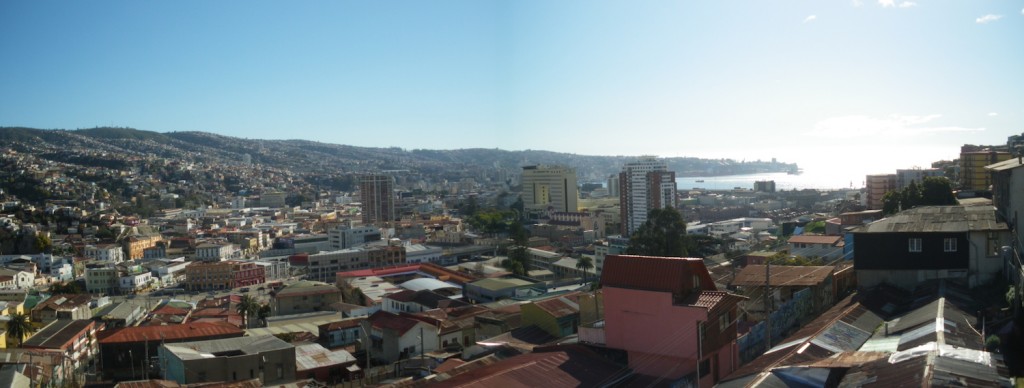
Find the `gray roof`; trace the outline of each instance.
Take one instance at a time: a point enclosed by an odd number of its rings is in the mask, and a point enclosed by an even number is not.
[[[35,347],[51,349],[59,349],[89,327],[93,322],[89,320],[56,320],[33,335],[24,342],[24,347]]]
[[[434,291],[435,290],[449,288],[454,288],[458,289],[459,287],[437,279],[429,278],[419,278],[407,281],[401,284],[400,287],[413,291],[428,290]]]
[[[344,350],[331,351],[318,344],[304,344],[296,347],[296,357],[297,371],[305,371],[313,369],[356,362],[356,359],[350,353]]]
[[[994,207],[984,206],[927,206],[907,210],[886,218],[874,222],[864,227],[860,232],[873,233],[912,232],[961,232],[995,230],[1007,230],[1007,224],[997,221]]]
[[[294,346],[272,335],[261,335],[259,336],[251,336],[202,341],[186,342],[162,345],[182,360],[189,360],[211,358],[217,357],[221,354],[239,352],[246,354],[257,354],[263,352],[292,348]]]
[[[102,308],[93,316],[102,319],[126,319],[135,313],[135,311],[141,309],[142,307],[131,303],[123,302],[118,303],[113,303]]]
[[[1019,158],[1012,158],[1001,162],[986,166],[985,168],[991,170],[997,171],[1001,171],[1013,169],[1024,165]]]

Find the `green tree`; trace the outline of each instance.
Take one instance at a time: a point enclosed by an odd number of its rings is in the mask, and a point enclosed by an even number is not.
[[[36,238],[33,246],[37,252],[48,252],[52,246],[52,242],[50,238],[45,234],[37,234]]]
[[[946,177],[926,177],[920,185],[915,182],[913,182],[901,191],[890,191],[883,196],[883,213],[887,215],[914,208],[920,206],[942,206],[955,205],[957,202],[952,190],[952,184]]]
[[[627,253],[637,255],[673,257],[685,257],[688,253],[686,249],[686,226],[682,216],[677,209],[667,207],[663,209],[654,209],[649,212],[647,221],[636,230],[631,237]]]
[[[255,299],[248,295],[243,295],[239,302],[236,306],[236,310],[243,318],[243,325],[247,330],[249,327],[249,318],[250,316],[258,314],[259,310],[259,305]]]
[[[922,184],[921,195],[922,204],[932,206],[938,206],[953,205],[957,204],[957,200],[953,194],[952,185],[949,179],[942,177],[925,177]]]
[[[18,346],[20,347],[23,343],[24,338],[36,330],[32,325],[27,315],[19,313],[14,313],[6,323],[6,329],[9,336],[18,340]]]
[[[82,288],[78,283],[74,281],[70,281],[70,282],[54,284],[50,286],[49,291],[52,294],[82,294],[83,292]]]
[[[907,188],[902,191],[901,202],[903,209],[910,209],[922,205],[922,196],[920,188],[916,181],[911,181]]]
[[[576,269],[583,272],[583,282],[586,284],[587,280],[588,271],[594,267],[592,258],[588,256],[583,256],[577,260]]]
[[[900,211],[901,201],[901,194],[896,191],[889,191],[884,195],[882,199],[883,205],[883,213],[887,215],[896,213]]]

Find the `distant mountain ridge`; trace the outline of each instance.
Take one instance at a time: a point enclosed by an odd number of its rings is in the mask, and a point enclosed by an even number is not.
[[[533,150],[515,151],[476,148],[472,149],[440,150],[362,147],[305,140],[275,140],[245,139],[204,132],[158,132],[116,127],[102,127],[72,130],[48,130],[19,127],[0,127],[0,145],[38,154],[82,153],[104,152],[130,159],[152,156],[198,163],[238,163],[248,154],[252,162],[304,173],[327,171],[334,173],[355,173],[388,170],[407,170],[428,175],[445,176],[456,170],[478,170],[490,168],[514,169],[533,164],[563,165],[576,168],[582,180],[598,180],[618,172],[626,161],[634,160],[636,156],[596,156]],[[704,176],[787,171],[796,169],[796,164],[765,162],[739,162],[728,159],[671,158],[665,158],[670,168],[680,176]]]

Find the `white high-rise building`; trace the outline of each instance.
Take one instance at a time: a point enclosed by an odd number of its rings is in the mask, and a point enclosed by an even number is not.
[[[619,183],[620,211],[623,235],[628,236],[646,222],[649,210],[670,207],[676,208],[676,190],[675,173],[668,170],[667,164],[662,160],[652,156],[644,156],[636,161],[627,163],[619,175]]]
[[[576,170],[571,168],[556,166],[524,166],[521,179],[522,187],[522,198],[526,211],[544,211],[550,208],[558,212],[578,212],[578,190]]]

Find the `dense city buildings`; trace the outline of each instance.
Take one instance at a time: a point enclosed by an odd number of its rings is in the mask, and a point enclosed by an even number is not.
[[[187,160],[106,152],[114,167],[76,166],[39,157],[48,153],[0,150],[0,179],[33,179],[34,184],[0,186],[0,304],[0,317],[25,314],[36,330],[23,339],[0,335],[0,359],[22,366],[31,385],[60,385],[69,378],[101,384],[152,379],[247,386],[274,384],[317,385],[370,385],[386,380],[416,376],[426,384],[451,380],[473,384],[534,385],[564,378],[568,385],[601,385],[597,375],[631,387],[665,384],[703,387],[750,378],[774,384],[813,368],[812,375],[852,381],[845,368],[874,376],[892,365],[849,365],[847,358],[894,356],[924,367],[885,370],[906,377],[952,361],[942,355],[916,357],[915,346],[945,346],[924,321],[947,316],[957,320],[942,331],[992,366],[960,360],[968,371],[982,371],[991,382],[1014,368],[981,346],[993,336],[1013,345],[1011,336],[1000,336],[1020,306],[1010,290],[1024,289],[1017,253],[1022,163],[1016,158],[985,166],[993,191],[962,192],[957,205],[897,208],[893,214],[868,209],[888,192],[935,175],[958,176],[957,162],[885,175],[865,189],[815,190],[793,188],[759,175],[726,190],[692,188],[676,193],[672,170],[711,181],[725,159],[695,166],[680,158],[537,159],[530,154],[481,163],[491,150],[456,164],[423,163],[435,173],[392,168],[391,164],[424,161],[432,152],[378,151],[394,158],[378,164],[362,153],[344,173],[308,151],[312,172],[290,162],[299,153],[287,143],[266,142],[264,150],[248,149],[252,161],[240,165],[238,155],[209,159],[221,150],[209,148]],[[632,241],[618,231],[641,225],[651,209],[673,206],[687,216],[688,258],[624,256]],[[963,308],[953,300],[966,292],[996,297]],[[509,249],[516,221],[525,233],[525,252]],[[129,254],[145,235],[160,238],[139,257]],[[53,198],[25,200],[23,187],[40,187]],[[25,350],[61,352],[56,366]],[[360,177],[382,176],[379,187],[362,190]],[[279,364],[261,352],[289,351],[295,354]],[[395,210],[372,224],[361,221],[391,206]],[[521,252],[523,269],[502,265]],[[207,340],[235,337],[239,340],[201,344]],[[28,365],[49,365],[37,374]],[[85,153],[78,158],[101,157],[104,153]]]
[[[395,220],[395,205],[394,178],[387,175],[366,175],[359,177],[359,189],[362,206],[362,222],[365,224],[377,224],[390,222]]]
[[[523,167],[521,179],[522,193],[522,198],[526,212],[544,213],[549,211],[562,212],[576,212],[578,208],[578,194],[577,174],[575,169],[562,166],[539,166],[533,165]]]
[[[620,210],[621,230],[624,235],[629,235],[642,225],[647,219],[648,212],[653,209],[658,209],[668,207],[676,208],[676,190],[675,173],[668,170],[667,164],[663,160],[653,157],[644,157],[625,165],[619,175]]]

